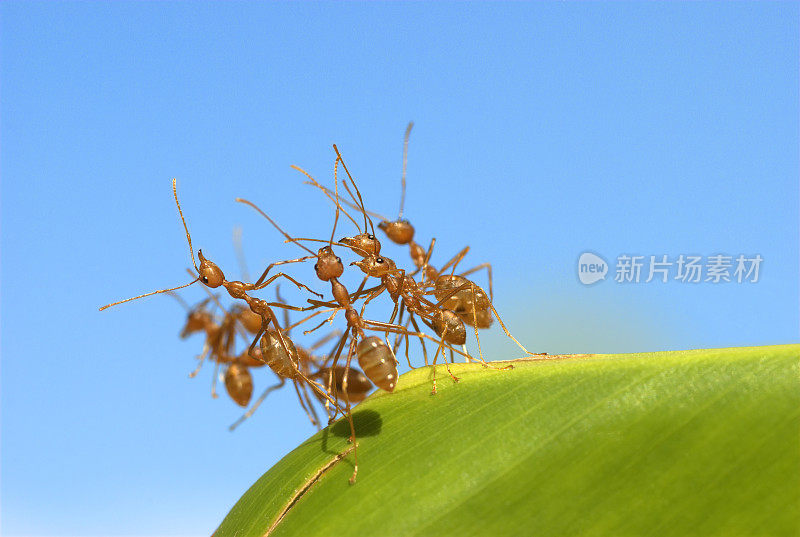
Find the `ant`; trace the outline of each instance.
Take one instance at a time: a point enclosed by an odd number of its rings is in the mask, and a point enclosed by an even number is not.
[[[334,302],[325,302],[310,300],[312,305],[309,309],[285,305],[279,307],[300,311],[322,307],[334,308],[334,315],[339,310],[344,310],[348,326],[338,344],[329,375],[329,384],[340,384],[345,403],[345,412],[351,431],[351,440],[354,445],[355,468],[349,482],[354,483],[358,471],[356,438],[351,409],[351,402],[348,392],[349,373],[351,361],[355,353],[366,377],[381,389],[391,392],[395,388],[398,376],[395,358],[389,346],[381,338],[374,336],[366,337],[365,329],[377,329],[382,331],[408,334],[407,330],[398,325],[363,319],[363,310],[360,315],[353,306],[351,296],[345,286],[337,279],[345,272],[342,260],[333,251],[334,238],[339,216],[339,208],[338,204],[331,236],[327,243],[315,253],[300,243],[301,239],[292,237],[259,207],[248,200],[237,197],[236,201],[249,205],[269,221],[289,242],[293,242],[311,255],[271,264],[261,277],[264,278],[271,267],[278,264],[300,262],[313,258],[318,259],[313,269],[320,280],[330,283]],[[345,365],[343,370],[338,369],[336,365],[348,338],[352,334]],[[337,159],[334,165],[334,181],[338,198],[338,183],[336,175],[341,158],[337,153]],[[363,255],[369,255],[369,251],[362,250]],[[362,290],[365,280],[356,295]],[[308,176],[302,169],[295,167]]]
[[[191,282],[172,288],[155,291],[109,304],[100,308],[101,311],[116,305],[156,294],[168,292],[187,287],[199,281],[206,287],[212,289],[223,287],[233,299],[245,301],[252,312],[260,318],[260,327],[248,351],[251,357],[258,360],[260,355],[254,350],[256,344],[261,340],[263,359],[277,374],[276,367],[284,375],[300,381],[307,385],[321,397],[338,408],[336,401],[329,396],[318,383],[310,379],[298,369],[296,355],[292,341],[282,333],[275,315],[267,302],[258,298],[251,297],[248,292],[264,288],[279,277],[285,277],[302,289],[306,289],[313,294],[322,296],[284,273],[279,273],[258,284],[247,284],[240,281],[228,281],[219,267],[203,255],[202,250],[198,250],[199,268],[196,262],[190,234],[179,203],[175,178],[172,183],[174,197],[186,235],[192,262],[197,275]],[[270,361],[263,350],[265,342],[274,340],[280,345],[282,355]],[[246,388],[246,382],[242,376],[237,376],[236,380],[243,393]],[[271,332],[268,327],[271,323],[276,329]],[[277,358],[281,363],[276,363]]]
[[[287,379],[292,381],[300,403],[313,425],[320,427],[320,422],[313,405],[303,384],[289,376],[283,376],[276,373],[280,379],[278,383],[265,389],[256,401],[246,413],[228,428],[232,431],[253,414],[271,392],[281,388],[285,385]],[[318,358],[313,354],[317,349],[332,339],[342,334],[338,331],[333,331],[306,349],[300,346],[295,346],[298,368],[307,376],[312,379],[327,379],[328,369],[321,366],[327,360]],[[282,356],[281,350],[276,344],[275,337],[270,337],[268,343],[264,343],[264,338],[259,348],[260,357],[266,361],[275,361],[275,355]],[[298,324],[290,325],[288,310],[284,309],[284,335],[290,336],[292,328]],[[276,295],[278,303],[287,304],[280,295],[278,287],[276,289]],[[364,376],[360,371],[354,371],[354,378],[362,379],[358,375]],[[360,393],[365,397],[363,382],[359,384]],[[331,393],[331,387],[329,382],[326,386],[326,392]],[[367,380],[367,391],[372,387],[371,383]]]
[[[510,338],[527,354],[531,354],[509,331],[493,306],[493,292],[491,263],[483,263],[459,275],[454,274],[456,267],[469,251],[469,246],[465,247],[438,271],[429,261],[435,242],[433,238],[427,251],[414,241],[415,229],[408,220],[403,218],[403,212],[406,188],[407,154],[409,137],[414,122],[410,122],[405,130],[403,153],[402,192],[398,219],[394,221],[365,209],[362,202],[360,206],[345,200],[341,200],[350,207],[381,219],[377,226],[395,243],[401,245],[408,244],[410,255],[417,269],[412,276],[421,270],[429,283],[423,281],[422,288],[427,290],[431,284],[433,293],[440,306],[453,312],[466,324],[473,326],[482,362],[483,362],[478,329],[489,328],[492,323],[492,312],[496,316],[506,335]],[[489,295],[479,286],[465,276],[484,268],[488,271]],[[330,198],[330,190],[314,182],[313,184],[323,190]],[[403,312],[401,308],[399,321],[402,325]],[[450,274],[444,274],[448,268],[452,269]],[[342,238],[342,242],[349,241]]]
[[[404,307],[412,314],[416,314],[441,337],[438,351],[434,357],[434,367],[439,353],[445,347],[460,354],[468,355],[452,348],[452,344],[463,345],[466,340],[466,331],[463,323],[455,313],[425,299],[421,289],[411,276],[406,275],[404,270],[397,269],[392,259],[380,255],[380,242],[371,234],[367,233],[367,220],[372,227],[372,221],[367,214],[360,192],[335,144],[333,148],[337,156],[336,164],[341,163],[357,195],[359,207],[364,217],[364,231],[353,237],[343,238],[339,242],[352,250],[364,259],[350,264],[358,266],[368,277],[381,278],[381,285],[363,292],[367,297],[362,308],[362,315],[367,303],[386,290],[396,305],[388,323],[381,323],[386,326],[400,326],[392,324],[398,312],[398,307]],[[406,349],[409,349],[407,340],[409,333],[404,326],[399,330],[384,330],[387,334],[391,331],[406,335]],[[338,187],[334,201],[336,205],[337,217],[340,210],[346,213],[339,203]],[[419,337],[431,337],[421,333],[415,321],[410,316]],[[356,198],[347,185],[347,181],[342,181],[354,202]],[[445,361],[448,372],[455,383],[458,381]],[[315,305],[330,305],[313,300],[308,301]],[[319,184],[308,174],[301,170],[315,185]],[[428,364],[427,354],[422,342],[426,365]],[[436,393],[435,368],[433,393]],[[358,224],[350,217],[360,231]],[[360,288],[356,295],[362,292]]]

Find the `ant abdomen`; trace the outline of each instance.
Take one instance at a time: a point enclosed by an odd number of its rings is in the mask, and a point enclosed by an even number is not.
[[[389,222],[385,221],[378,224],[378,227],[384,231],[390,240],[399,245],[404,245],[410,243],[413,239],[415,231],[412,225],[406,220],[396,220],[398,221]]]
[[[354,403],[364,400],[373,386],[367,376],[362,372],[352,367],[348,369],[344,366],[338,365],[334,368],[325,368],[321,373],[321,377],[329,379],[332,374],[332,384],[335,388],[335,396],[340,400],[344,400],[344,380],[347,379],[347,400]]]
[[[261,328],[262,320],[260,316],[248,309],[241,308],[243,309],[238,313],[238,318],[245,330],[253,334],[257,334]]]
[[[224,378],[226,389],[231,398],[240,406],[245,407],[248,405],[252,395],[253,387],[252,377],[247,367],[237,363],[232,363],[227,369]]]
[[[467,285],[462,289],[457,291],[448,298],[441,306],[450,309],[468,309],[472,307],[476,307],[478,311],[487,309],[491,303],[487,295],[481,288],[462,276],[454,275],[443,275],[436,280],[435,285],[434,294],[438,300],[442,300],[447,293],[462,286]]]
[[[382,339],[376,336],[371,336],[362,339],[357,347],[358,361],[365,375],[377,386],[381,389],[389,392],[393,391],[396,385],[398,376],[395,360],[389,347]]]
[[[447,309],[442,309],[435,312],[432,319],[431,326],[440,338],[441,337],[448,343],[458,345],[463,345],[466,341],[466,330],[463,320],[454,312]]]
[[[298,353],[291,339],[283,334],[283,339],[287,345],[285,350],[277,334],[274,330],[269,330],[265,332],[260,341],[260,348],[263,359],[273,372],[280,377],[294,379],[297,371],[298,357]]]
[[[490,328],[493,322],[493,317],[490,309],[481,310],[477,310],[473,312],[474,308],[468,308],[466,309],[456,310],[455,312],[462,320],[466,324],[470,326],[474,326],[480,329],[486,329]]]

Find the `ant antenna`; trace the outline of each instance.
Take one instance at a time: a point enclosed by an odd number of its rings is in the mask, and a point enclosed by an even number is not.
[[[306,181],[305,184],[313,185],[322,190],[325,195],[332,201],[336,202],[331,194],[331,189],[321,185],[315,181]],[[368,209],[366,212],[371,216],[379,219],[383,221],[390,221],[387,217]],[[348,206],[356,210],[361,211],[361,207],[345,199],[339,199],[340,203]],[[344,214],[353,222],[360,231],[360,227],[344,208],[342,205],[341,209]]]
[[[102,311],[110,307],[131,301],[141,298],[161,293],[165,293],[187,287],[199,281],[199,276],[192,281],[186,284],[175,287],[168,289],[159,290],[148,293],[106,305],[99,308],[99,311]]]
[[[316,257],[315,253],[298,242],[287,233],[274,221],[262,210],[255,204],[245,199],[241,198],[236,198],[234,201],[246,204],[252,207],[263,216],[281,233],[289,240],[286,242],[292,242],[296,244],[311,254],[311,255]]]
[[[341,203],[347,204],[353,208],[360,211],[360,207],[357,206],[351,203],[346,200],[339,199],[339,205],[341,212],[347,216],[349,220],[353,223],[360,232],[360,227],[353,217],[345,210]],[[323,192],[335,205],[337,201],[331,193],[330,189],[326,188],[315,181],[307,181],[303,183],[305,184],[315,186],[323,191]]]
[[[156,294],[166,293],[187,287],[193,284],[199,280],[199,271],[196,264],[193,252],[193,248],[189,231],[178,200],[176,184],[176,178],[173,178],[172,183],[173,193],[180,217],[184,227],[189,246],[191,259],[198,274],[198,277],[189,283],[168,289],[158,290],[103,306],[98,310],[102,311],[110,307]]]
[[[304,174],[304,175],[311,180],[305,183],[310,184],[322,190],[332,202],[337,203],[335,198],[330,193],[330,189],[327,188],[318,183],[310,174],[301,168],[295,165],[291,165],[292,168]],[[355,220],[344,208],[337,204],[341,210],[354,224],[361,234],[361,229],[359,225]],[[339,159],[338,157],[335,165],[335,176],[336,173]],[[360,207],[351,204],[350,205],[360,211]],[[348,192],[352,195],[348,187]],[[347,189],[346,181],[344,184]],[[345,200],[344,203],[350,203]]]
[[[406,180],[407,158],[408,146],[410,134],[414,124],[412,120],[407,126],[404,137],[403,154],[402,179],[402,192],[398,220],[402,219],[403,212],[406,189]]]
[[[334,225],[332,231],[329,243],[328,245],[332,247],[333,242],[336,228],[338,223],[340,209],[341,207],[338,201],[339,196],[338,193],[338,174],[337,176],[339,159],[338,156],[335,161],[334,168],[334,181],[336,201],[336,209]]]
[[[189,231],[183,215],[181,207],[179,203],[178,198],[176,186],[176,178],[173,178],[172,183],[174,197],[185,231],[189,246],[191,259],[196,271],[197,271],[199,275],[199,270],[195,261],[192,243]]]
[[[246,281],[250,281],[250,277],[243,248],[242,233],[242,227],[236,226],[233,230],[233,243],[243,280]]]
[[[364,215],[365,219],[365,230],[366,232],[367,221],[368,217],[370,226],[373,235],[375,234],[374,227],[371,218],[369,218],[361,195],[360,192],[344,162],[335,143],[333,146],[338,158],[342,163],[342,165],[350,180],[357,194],[360,207]],[[345,182],[345,186],[347,187],[347,183]],[[349,193],[350,192],[348,187],[347,189]]]
[[[366,257],[370,255],[370,253],[356,246],[347,244],[338,241],[334,241],[328,244],[332,245],[335,244],[335,245],[343,247],[350,249],[362,257]],[[299,243],[300,241],[304,241],[324,243],[330,242],[323,239],[307,238],[294,238],[284,241],[284,243],[292,242]],[[317,257],[316,253],[313,257]]]

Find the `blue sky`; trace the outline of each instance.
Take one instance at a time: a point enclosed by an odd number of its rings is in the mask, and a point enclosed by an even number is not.
[[[626,352],[798,342],[798,146],[798,4],[774,2],[696,3],[44,3],[3,2],[1,9],[0,103],[2,388],[1,532],[6,535],[208,535],[248,485],[313,431],[289,390],[273,395],[252,420],[231,435],[226,428],[240,413],[226,396],[210,398],[210,368],[189,380],[202,341],[177,338],[185,316],[176,302],[159,296],[98,312],[99,305],[186,281],[187,247],[171,196],[170,179],[175,176],[193,240],[233,278],[239,276],[231,230],[240,225],[250,271],[300,254],[254,212],[232,200],[239,195],[257,202],[294,235],[327,236],[333,221],[331,208],[288,167],[294,163],[330,183],[335,141],[358,179],[368,207],[393,218],[398,210],[403,131],[409,119],[417,122],[410,141],[406,211],[423,245],[436,236],[435,262],[441,264],[466,244],[472,248],[464,267],[489,261],[494,267],[495,304],[516,336],[534,352]],[[759,283],[615,283],[612,277],[588,287],[577,281],[577,258],[590,250],[614,264],[618,255],[762,255]],[[495,329],[481,340],[491,358],[516,358],[520,352]],[[408,267],[408,251],[385,243],[384,253]],[[319,289],[309,265],[292,272]],[[267,373],[258,372],[256,390],[272,382]],[[192,287],[183,296],[194,302],[205,295]],[[343,282],[354,287],[360,276],[349,272]],[[369,311],[375,319],[385,314],[385,304]]]

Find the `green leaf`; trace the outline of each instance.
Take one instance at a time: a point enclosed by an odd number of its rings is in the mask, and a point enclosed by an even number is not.
[[[337,461],[338,454],[349,450],[347,422],[340,421],[307,440],[261,477],[239,500],[217,530],[216,536],[310,535],[459,535],[630,535],[687,536],[798,535],[800,531],[800,345],[635,354],[570,356],[513,362],[514,370],[498,371],[467,363],[451,367],[461,381],[454,385],[443,367],[437,369],[439,394],[431,396],[431,368],[419,368],[402,376],[396,393],[376,393],[354,409],[358,438],[359,473],[356,485],[347,483],[353,468],[352,452]]]

